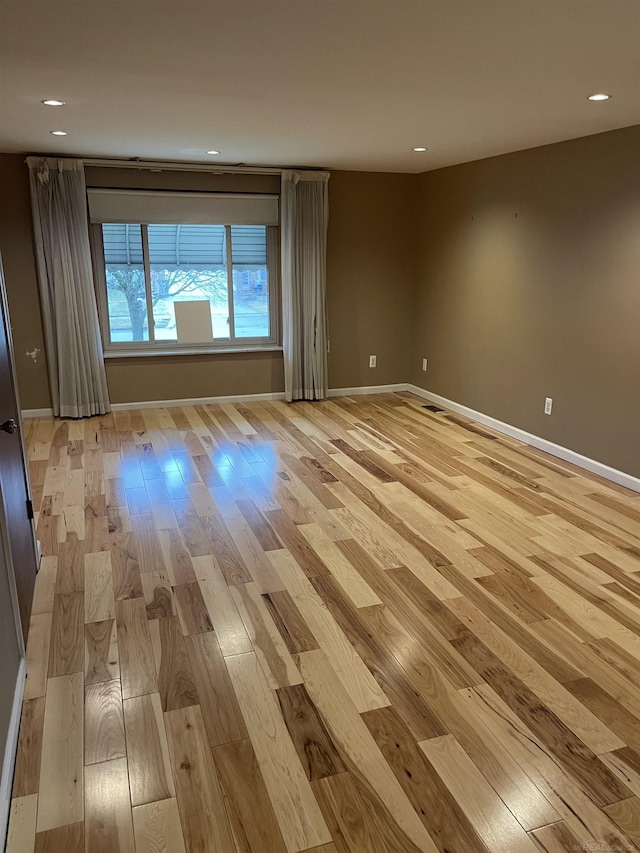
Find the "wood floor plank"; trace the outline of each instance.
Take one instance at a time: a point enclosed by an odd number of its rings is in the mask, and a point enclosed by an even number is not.
[[[318,643],[287,590],[282,590],[263,594],[263,598],[274,622],[287,647],[292,654],[303,651],[307,651],[319,648]]]
[[[58,563],[58,556],[41,557],[40,568],[36,577],[32,607],[32,614],[52,613],[56,586]]]
[[[91,684],[103,681],[109,681],[119,678],[120,671],[117,641],[117,627],[114,618],[103,622],[87,624],[84,627],[84,669],[85,685]]]
[[[290,735],[308,779],[312,782],[330,776],[344,772],[346,769],[317,710],[313,704],[303,684],[297,684],[289,687],[284,687],[276,691],[282,714]]]
[[[357,571],[353,567],[333,541],[327,536],[319,525],[315,524],[298,526],[300,530],[314,550],[323,561],[346,594],[356,607],[362,607],[381,604],[381,600]]]
[[[247,633],[269,682],[274,689],[300,683],[302,679],[286,646],[273,620],[267,607],[254,583],[245,583],[231,588],[232,597],[244,623]]]
[[[424,755],[399,717],[391,707],[368,712],[362,716],[364,721],[411,803],[434,841],[440,850],[470,850],[488,853],[491,849],[483,842],[459,803],[429,761],[425,759]]]
[[[144,601],[139,598],[116,601],[116,613],[118,648],[123,699],[157,691],[156,669]]]
[[[214,758],[226,797],[227,806],[237,850],[243,853],[251,853],[259,851],[263,853],[283,853],[287,850],[250,740],[246,738],[234,742],[218,746],[213,751]]]
[[[174,587],[173,592],[182,629],[185,635],[209,631],[213,628],[200,587],[197,582],[186,584],[181,584]]]
[[[174,530],[157,531],[163,556],[163,562],[172,585],[194,582],[196,579],[191,556],[179,532]]]
[[[483,777],[452,735],[447,735],[434,739],[420,742],[420,746],[433,766],[455,798],[488,848],[493,853],[534,853],[536,847],[523,829]]]
[[[131,803],[136,806],[176,796],[160,697],[154,693],[125,700],[123,704],[127,743],[127,754]]]
[[[149,623],[153,653],[157,675],[157,689],[159,693],[163,710],[166,711],[198,704],[198,695],[185,644],[177,617],[163,617]]]
[[[160,542],[159,532],[156,528],[153,517],[150,513],[132,515],[131,549],[138,560],[140,572],[162,571],[166,569],[163,553]]]
[[[44,720],[45,702],[44,696],[33,699],[25,700],[23,703],[14,774],[12,796],[18,799],[38,792]]]
[[[109,550],[109,537],[105,495],[85,495],[84,520],[85,535],[83,545],[85,553],[95,553]]]
[[[573,853],[573,851],[580,850],[582,845],[565,822],[560,821],[541,828],[530,833],[538,848],[545,853]]]
[[[443,734],[448,731],[420,695],[402,663],[402,656],[397,650],[402,649],[405,655],[411,659],[414,668],[422,656],[409,636],[400,631],[401,636],[398,642],[398,632],[389,630],[388,616],[380,606],[356,609],[341,595],[335,583],[328,578],[315,578],[313,582],[322,598],[369,670],[409,727],[415,738],[421,739]]]
[[[601,807],[629,796],[630,792],[606,767],[588,747],[519,680],[475,637],[467,637],[453,642],[505,702],[536,733]]]
[[[94,683],[85,688],[84,713],[84,765],[97,763],[126,756],[121,687],[119,680]]]
[[[229,523],[231,536],[246,565],[253,580],[261,593],[268,593],[285,589],[284,584],[266,555],[265,551],[250,527],[245,521],[236,520]]]
[[[583,705],[574,700],[570,692],[529,656],[526,649],[519,648],[513,643],[464,599],[457,599],[448,605],[472,627],[474,634],[452,642],[454,646],[480,648],[475,640],[480,641],[491,657],[503,663],[503,673],[511,673],[541,701],[595,753],[605,752],[623,746],[618,736]],[[471,657],[468,650],[466,657],[471,663]]]
[[[207,743],[206,732],[199,706],[195,705],[166,712],[165,718],[171,761],[174,771],[177,799],[187,851],[205,851],[213,853],[226,853],[234,849],[231,830],[225,810],[222,791],[211,753]]]
[[[388,850],[375,823],[375,818],[368,810],[353,780],[347,771],[312,782],[312,788],[340,853],[349,853],[356,850],[362,853],[377,853]]]
[[[36,831],[37,806],[38,798],[37,794],[14,797],[11,802],[9,814],[5,853],[32,853],[35,845]]]
[[[628,842],[602,810],[596,807],[593,801],[573,779],[544,743],[508,706],[488,685],[481,685],[471,690],[476,696],[473,710],[484,719],[489,730],[495,732],[508,747],[510,753],[581,842],[597,841],[608,844],[616,843],[623,849]]]
[[[385,810],[402,838],[407,851],[436,851],[436,846],[414,810],[396,778],[341,684],[329,665],[322,651],[311,651],[299,654],[301,672],[312,700],[321,715],[334,743],[338,748],[355,780],[359,780],[359,785],[375,803],[377,808]]]
[[[85,840],[84,823],[78,823],[61,827],[36,834],[35,843],[35,853],[57,853],[62,850],[65,853],[84,853],[85,849]]]
[[[171,798],[134,807],[132,811],[136,849],[136,853],[186,853],[185,845],[176,798]]]
[[[49,652],[49,662],[48,673],[49,677],[58,676],[83,670],[84,662],[84,608],[82,591],[65,594],[59,594],[55,596],[51,634],[51,642]]]
[[[172,587],[167,573],[161,571],[145,572],[141,577],[141,591],[145,602],[147,617],[151,619],[174,616],[178,613]]]
[[[199,699],[210,746],[215,746],[247,738],[246,728],[217,639],[213,632],[196,634],[186,637],[185,642]]]
[[[77,539],[60,543],[58,557],[56,561],[57,567],[55,591],[58,594],[63,594],[77,592],[82,592],[84,585],[84,575],[83,544]]]
[[[271,551],[269,555],[281,576],[285,581],[299,611],[323,650],[357,708],[361,712],[390,704],[388,699],[340,628],[336,621],[296,561],[288,551]]]
[[[84,818],[83,791],[83,678],[82,671],[48,679],[44,718],[43,741],[39,786],[37,830],[40,832],[60,826],[81,822]]]
[[[628,746],[610,753],[601,754],[600,758],[609,768],[636,796],[640,796],[640,754]]]
[[[85,623],[99,622],[114,618],[115,614],[115,603],[111,556],[110,551],[104,551],[96,554],[86,554],[84,560],[85,573],[84,586],[84,619]]]
[[[253,579],[241,555],[236,546],[232,536],[221,516],[214,515],[207,517],[204,527],[211,546],[211,552],[215,557],[218,565],[228,585],[248,582]]]
[[[610,805],[604,808],[610,818],[614,821],[631,841],[640,847],[640,799],[637,797],[633,797]]]
[[[265,551],[278,549],[283,547],[282,543],[269,523],[256,505],[252,499],[238,499],[237,505],[245,519],[261,548]]]
[[[112,537],[111,544],[111,556],[114,590],[114,598],[118,600],[141,597],[143,593],[140,568],[138,560],[133,550],[132,541],[132,534],[126,533],[116,541]]]
[[[85,849],[94,853],[111,853],[116,850],[120,853],[135,853],[133,830],[126,758],[122,758],[87,766],[85,773]]]
[[[640,727],[636,718],[604,690],[588,678],[569,683],[565,686],[580,702],[600,719],[604,721],[621,739],[628,746],[640,753]]]
[[[267,518],[275,530],[279,538],[300,566],[307,577],[327,574],[329,570],[296,526],[281,509],[266,513]]]
[[[331,837],[303,770],[281,715],[279,706],[254,653],[226,658],[226,662],[241,709],[287,850],[292,853],[331,841]]]
[[[236,607],[230,591],[219,568],[215,563],[212,555],[194,558],[195,569],[205,603],[222,652],[225,656],[250,652],[253,648],[240,615]]]

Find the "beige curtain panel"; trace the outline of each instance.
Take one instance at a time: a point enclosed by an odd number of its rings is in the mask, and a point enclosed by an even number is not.
[[[287,401],[324,399],[327,395],[326,257],[328,214],[328,189],[329,173],[286,170],[282,175],[281,213],[283,335],[285,393]]]
[[[83,165],[80,160],[32,157],[28,159],[38,274],[54,414],[61,417],[77,418],[108,413],[110,408],[93,280],[88,230],[87,199]]]

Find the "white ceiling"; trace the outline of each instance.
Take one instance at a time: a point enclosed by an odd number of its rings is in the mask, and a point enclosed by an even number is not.
[[[0,9],[1,93],[0,108],[0,151],[279,165],[312,165],[340,169],[417,172],[640,123],[639,0],[205,0],[3,0]],[[614,95],[608,103],[590,103],[586,96],[601,91]],[[67,101],[62,108],[43,107],[39,102],[48,96]],[[66,129],[68,137],[51,137],[52,129]],[[204,150],[218,148],[220,157],[206,157]],[[410,149],[427,145],[429,152],[417,155]]]

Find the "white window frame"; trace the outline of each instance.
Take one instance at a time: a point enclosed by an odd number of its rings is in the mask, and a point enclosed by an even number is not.
[[[218,223],[225,226],[229,312],[229,339],[219,339],[199,345],[191,343],[187,345],[165,340],[155,340],[153,336],[153,313],[151,309],[151,268],[148,239],[148,223],[139,223],[142,235],[143,263],[149,334],[149,341],[111,342],[102,223],[94,222],[91,226],[92,256],[100,326],[105,358],[130,357],[147,357],[167,355],[185,355],[232,352],[252,352],[281,350],[280,270],[279,255],[279,226],[265,225],[267,240],[267,263],[270,333],[267,337],[235,338],[233,286],[233,265],[231,247],[231,224]]]

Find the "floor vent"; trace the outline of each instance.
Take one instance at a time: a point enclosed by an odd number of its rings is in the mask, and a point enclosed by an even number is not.
[[[445,411],[445,410],[436,406],[432,404],[427,404],[429,405],[424,405],[423,408],[435,413],[441,413]]]

